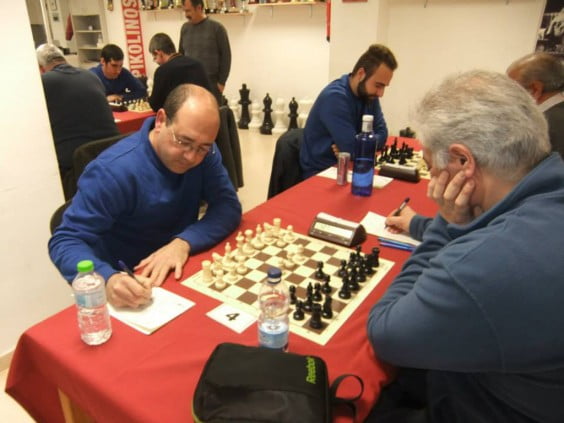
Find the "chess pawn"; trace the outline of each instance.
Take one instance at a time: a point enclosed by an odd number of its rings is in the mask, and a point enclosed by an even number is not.
[[[225,277],[225,279],[231,283],[234,283],[239,277],[237,273],[237,268],[238,267],[234,266],[230,268],[228,273]]]
[[[205,261],[202,261],[202,281],[207,284],[210,284],[213,280],[213,276],[211,268],[211,261],[207,260],[203,260]]]
[[[278,238],[276,242],[276,246],[280,248],[284,248],[287,244],[281,236],[280,238]]]
[[[252,114],[251,120],[248,125],[248,129],[253,130],[257,130],[259,129],[261,125],[260,118],[260,106],[257,102],[253,102],[251,106],[251,116]]]
[[[272,127],[272,134],[281,134],[287,131],[287,128],[284,121],[284,99],[278,98],[276,101],[276,108],[274,112],[275,118],[275,124],[273,129]]]
[[[224,273],[222,269],[220,269],[215,272],[215,280],[214,284],[215,288],[221,290],[225,288],[226,287],[226,283],[223,278],[224,278]]]
[[[266,246],[265,245],[262,240],[261,233],[257,231],[254,238],[252,239],[251,243],[252,247],[256,250],[260,250],[264,248]],[[257,227],[257,228],[258,229],[260,226]]]
[[[293,242],[296,238],[296,237],[293,230],[293,225],[288,225],[285,233],[283,239],[284,237],[284,241],[289,244]]]
[[[246,257],[242,255],[239,255],[235,257],[238,264],[236,269],[238,274],[243,275],[247,273],[248,269],[244,263],[246,259]]]

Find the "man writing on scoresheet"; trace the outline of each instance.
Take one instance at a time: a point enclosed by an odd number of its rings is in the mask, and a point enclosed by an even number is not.
[[[76,275],[76,264],[83,259],[93,259],[96,270],[106,279],[108,300],[115,306],[137,307],[148,302],[151,296],[151,286],[160,286],[171,270],[178,280],[189,255],[209,248],[228,236],[241,222],[241,206],[221,160],[221,155],[214,143],[219,127],[219,113],[216,100],[205,88],[185,83],[173,90],[156,116],[146,120],[140,131],[124,139],[106,150],[87,166],[78,183],[78,191],[49,242],[50,257],[68,282]],[[127,266],[140,271],[138,278],[142,284],[119,270],[118,261],[123,260]],[[205,216],[197,220],[201,202],[207,202]]]
[[[531,97],[524,89],[504,75],[483,71],[474,71],[448,78],[424,97],[418,108],[418,131],[431,175],[428,193],[438,204],[439,212],[424,233],[422,242],[405,264],[401,272],[369,314],[368,335],[377,357],[399,367],[398,379],[385,388],[369,420],[380,423],[393,422],[564,422],[564,315],[561,310],[564,299],[564,264],[560,248],[564,231],[564,166],[559,153],[551,152],[546,121]]]

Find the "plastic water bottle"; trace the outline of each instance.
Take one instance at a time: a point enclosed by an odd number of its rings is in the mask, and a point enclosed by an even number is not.
[[[259,291],[259,301],[260,313],[258,321],[258,337],[260,346],[283,351],[287,351],[288,345],[289,319],[288,315],[289,305],[289,293],[287,285],[281,278],[281,270],[275,267],[271,267],[267,273],[267,278],[263,283]]]
[[[74,294],[77,310],[78,324],[81,338],[87,345],[98,345],[107,341],[110,337],[112,332],[110,319],[105,290],[105,282],[102,276],[94,271],[94,263],[90,260],[82,260],[77,265],[78,273],[72,283],[72,287]]]
[[[373,131],[373,115],[363,115],[362,120],[362,131],[356,135],[353,166],[353,174],[352,178],[351,191],[353,195],[368,196],[372,195],[375,161],[376,137]]]

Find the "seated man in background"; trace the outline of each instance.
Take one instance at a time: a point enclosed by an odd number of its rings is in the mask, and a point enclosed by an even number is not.
[[[534,53],[525,56],[519,59],[509,66],[507,70],[508,76],[516,81],[530,93],[547,119],[549,130],[549,136],[553,151],[558,151],[564,158],[564,64],[559,57],[546,53]]]
[[[63,53],[59,48],[51,44],[43,44],[37,48],[36,53],[41,73],[41,76],[58,163],[66,200],[70,197],[69,189],[73,178],[72,167],[73,154],[76,148],[90,141],[113,136],[119,134],[110,108],[106,100],[102,83],[89,71],[74,67],[67,63]]]
[[[143,84],[128,70],[123,67],[124,56],[123,52],[119,46],[112,44],[108,44],[101,50],[101,57],[99,65],[90,69],[102,82],[105,88],[106,97],[109,102],[128,101],[147,97],[147,91]]]
[[[558,152],[564,158],[564,64],[560,58],[546,53],[533,53],[520,58],[508,67],[507,75],[518,83],[530,93],[547,120],[549,132],[549,139],[552,146],[552,151]],[[430,218],[417,214],[413,209],[406,207],[398,216],[394,216],[392,212],[387,218],[386,223],[390,231],[394,233],[407,232],[415,239],[421,240],[425,229],[431,221]]]
[[[423,240],[384,295],[371,310],[368,323],[368,336],[378,357],[400,368],[397,379],[384,390],[368,421],[380,422],[559,422],[564,420],[564,314],[561,307],[564,302],[564,262],[561,258],[561,241],[564,230],[564,168],[561,156],[551,151],[546,121],[530,95],[505,75],[483,71],[473,71],[448,78],[424,97],[417,110],[423,153],[431,172],[429,195],[439,205],[439,213],[424,233]]]
[[[229,235],[239,224],[241,217],[241,206],[221,160],[221,155],[214,145],[219,126],[219,114],[216,100],[206,89],[194,85],[184,84],[173,90],[156,116],[146,119],[141,130],[108,148],[86,167],[78,183],[78,191],[49,242],[50,257],[67,281],[71,282],[76,273],[76,264],[82,259],[92,259],[96,269],[107,281],[106,289],[109,302],[115,306],[138,307],[151,299],[151,286],[159,286],[173,269],[176,280],[181,277],[184,264],[190,255],[211,247]],[[142,271],[138,278],[143,282],[143,286],[124,273],[117,272],[117,262],[121,259],[130,267]],[[201,201],[208,203],[204,217],[197,220]]]
[[[374,44],[359,58],[351,74],[346,74],[331,83],[322,90],[312,107],[305,124],[303,141],[300,148],[300,164],[302,169],[303,177],[307,178],[331,166],[336,164],[335,152],[342,151],[353,153],[355,135],[361,131],[362,115],[369,114],[374,116],[373,129],[380,144],[386,143],[388,132],[378,98],[383,96],[385,88],[389,85],[397,65],[394,55],[388,48],[382,45]]]
[[[177,53],[173,42],[167,34],[161,33],[157,33],[151,39],[149,45],[149,51],[153,57],[153,59],[159,66],[154,73],[152,93],[148,101],[155,112],[162,107],[168,94],[177,86],[184,83],[188,83],[198,85],[208,89],[211,93],[211,86],[202,64],[193,58]]]

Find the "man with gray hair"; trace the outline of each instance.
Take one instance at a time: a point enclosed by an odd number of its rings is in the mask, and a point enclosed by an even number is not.
[[[558,151],[564,158],[564,64],[559,57],[546,53],[542,52],[538,53],[529,54],[519,59],[510,65],[507,71],[508,76],[516,81],[526,89],[533,97],[544,114],[548,122],[549,130],[549,136],[553,151]]]
[[[37,48],[36,52],[40,70],[54,143],[66,200],[74,194],[70,190],[74,177],[72,173],[72,158],[74,150],[81,145],[90,141],[113,136],[119,133],[115,123],[111,109],[106,99],[103,85],[94,74],[86,70],[74,67],[67,63],[62,51],[53,44],[43,44]]]
[[[423,240],[379,302],[371,310],[368,323],[368,336],[378,358],[399,367],[398,378],[384,390],[368,421],[389,422],[564,422],[564,312],[563,262],[561,248],[564,229],[564,168],[561,156],[551,152],[546,121],[530,95],[505,75],[483,71],[473,71],[451,77],[425,95],[417,110],[423,153],[431,172],[428,194],[439,205],[439,212],[422,236]]]

